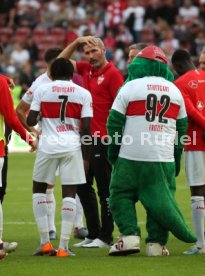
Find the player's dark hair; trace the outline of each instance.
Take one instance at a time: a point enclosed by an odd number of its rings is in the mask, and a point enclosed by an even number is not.
[[[62,51],[62,49],[60,48],[50,48],[45,52],[44,57],[44,61],[45,59],[46,63],[50,63],[52,61],[57,58],[57,57]]]
[[[191,57],[190,53],[185,50],[181,49],[179,49],[174,52],[172,57],[171,60],[173,64],[176,63],[181,63],[189,61],[191,61]]]
[[[62,58],[56,58],[58,59],[54,60],[52,64],[50,69],[50,73],[52,80],[68,80],[72,78],[73,77],[74,69],[73,65],[68,59]]]

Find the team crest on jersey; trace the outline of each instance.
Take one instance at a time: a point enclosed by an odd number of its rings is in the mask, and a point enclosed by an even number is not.
[[[104,75],[100,75],[102,76],[99,76],[97,82],[99,86],[104,80]]]
[[[25,93],[28,95],[32,95],[32,91],[29,90]]]
[[[204,103],[202,101],[198,101],[196,105],[197,109],[199,110],[203,110],[204,108]]]
[[[193,80],[189,81],[188,85],[192,88],[195,89],[198,87],[198,82],[196,80]]]

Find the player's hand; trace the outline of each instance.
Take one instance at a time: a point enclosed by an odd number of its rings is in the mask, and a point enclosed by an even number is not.
[[[34,139],[31,145],[31,147],[29,151],[29,152],[33,152],[36,151],[38,144],[38,140],[36,139],[35,141]]]
[[[10,78],[8,84],[10,89],[13,89],[15,87],[15,83],[14,83],[13,79]]]
[[[84,166],[85,174],[87,175],[89,170],[90,164],[89,160],[83,160],[84,162]]]
[[[43,131],[39,131],[34,128],[33,127],[32,136],[33,136],[37,139],[39,139],[42,132]]]

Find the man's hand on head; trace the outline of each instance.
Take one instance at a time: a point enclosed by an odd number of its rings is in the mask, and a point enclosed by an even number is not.
[[[96,46],[97,44],[97,38],[94,36],[83,36],[78,38],[78,42],[80,45],[85,44],[93,46],[93,45]]]

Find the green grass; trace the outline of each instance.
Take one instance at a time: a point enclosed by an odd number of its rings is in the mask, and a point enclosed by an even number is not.
[[[137,275],[141,276],[152,275],[187,275],[185,276],[203,274],[204,255],[186,256],[182,255],[183,251],[191,246],[180,241],[171,235],[167,246],[171,252],[171,257],[146,257],[144,240],[146,236],[145,225],[145,213],[141,205],[138,202],[137,206],[139,221],[142,228],[141,254],[124,257],[108,257],[108,249],[76,249],[72,247],[73,243],[78,242],[78,240],[71,239],[70,244],[75,253],[77,257],[72,257],[60,259],[46,256],[40,257],[33,257],[32,253],[38,245],[39,238],[32,211],[32,170],[35,155],[31,154],[10,154],[9,159],[9,173],[7,194],[3,205],[4,215],[4,239],[10,241],[16,241],[20,244],[15,252],[10,254],[2,261],[0,261],[0,275],[16,275],[60,275],[58,276],[69,275],[75,276],[82,275],[96,276],[125,275]],[[189,189],[185,183],[184,169],[181,173],[177,180],[177,200],[188,224],[192,226],[191,217]],[[59,235],[61,216],[60,210],[61,204],[61,190],[58,179],[56,186],[55,193],[57,202],[56,221],[58,233]],[[116,228],[113,236],[117,237],[118,233]],[[54,241],[54,246],[58,246],[58,241]]]

